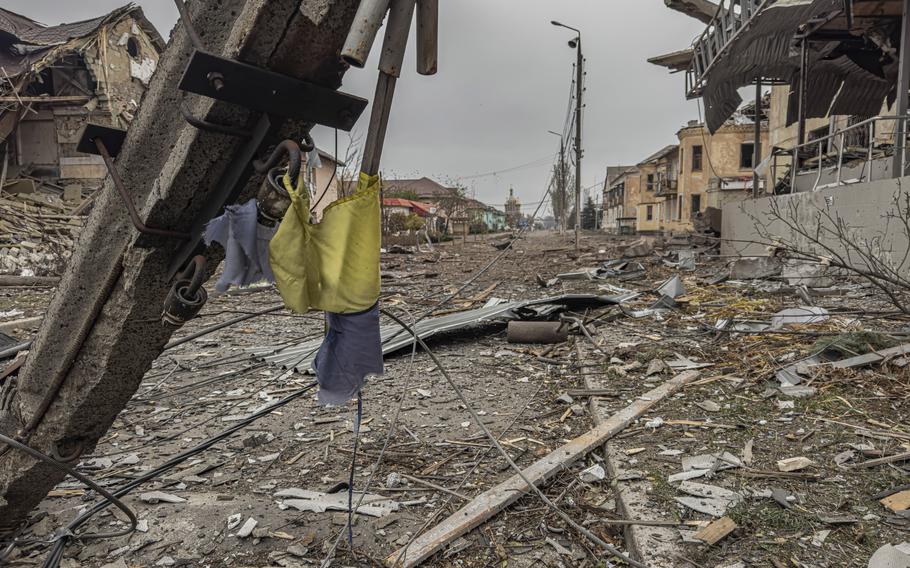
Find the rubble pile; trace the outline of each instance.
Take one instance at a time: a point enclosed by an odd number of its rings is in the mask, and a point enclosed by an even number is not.
[[[906,557],[910,523],[910,405],[910,318],[896,310],[882,291],[852,275],[805,263],[720,258],[711,244],[634,242],[589,235],[579,253],[554,234],[525,234],[494,267],[416,326],[480,417],[520,468],[540,475],[541,462],[554,470],[539,486],[560,509],[606,542],[654,567],[887,566]],[[81,456],[78,469],[111,488],[118,487],[260,412],[263,418],[144,485],[127,498],[139,521],[135,534],[68,547],[63,566],[281,566],[320,565],[347,523],[347,491],[353,459],[354,500],[366,495],[353,521],[353,553],[342,545],[335,556],[344,565],[390,565],[395,554],[426,555],[425,566],[545,565],[584,566],[615,565],[533,495],[510,486],[515,474],[439,374],[439,365],[420,349],[413,356],[404,336],[388,348],[385,376],[368,382],[355,460],[355,407],[318,407],[311,393],[275,411],[270,406],[313,382],[306,361],[325,324],[319,314],[271,313],[166,349],[95,452]],[[418,316],[501,253],[491,241],[437,245],[433,251],[383,255],[383,306]],[[71,520],[72,511],[98,499],[83,484],[70,480],[58,485],[23,535],[34,543],[17,548],[11,560],[40,565],[47,536]],[[187,337],[225,320],[281,303],[271,286],[216,296],[176,338]],[[126,529],[130,522],[118,510],[100,513],[85,530]],[[515,333],[526,322],[549,323],[551,334]],[[598,439],[579,450],[578,439]]]
[[[0,197],[0,274],[18,276],[59,276],[64,270],[84,222],[84,217],[73,214],[73,209],[56,194],[37,191],[33,193],[3,193]]]

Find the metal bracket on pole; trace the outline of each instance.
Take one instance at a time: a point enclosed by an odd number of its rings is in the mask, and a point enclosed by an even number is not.
[[[181,90],[239,105],[252,110],[283,117],[350,131],[367,105],[367,100],[262,68],[196,50],[193,54],[179,85]]]

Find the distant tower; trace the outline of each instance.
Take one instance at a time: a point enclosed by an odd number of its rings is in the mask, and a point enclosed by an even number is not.
[[[509,228],[517,228],[521,218],[521,206],[519,200],[514,195],[514,189],[510,187],[509,196],[505,204],[506,221]]]

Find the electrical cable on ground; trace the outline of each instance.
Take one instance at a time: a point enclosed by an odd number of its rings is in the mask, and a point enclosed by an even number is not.
[[[138,520],[134,512],[115,496],[89,478],[68,465],[52,458],[44,453],[14,439],[0,433],[0,441],[11,447],[16,448],[32,456],[73,477],[98,493],[106,499],[105,504],[113,504],[127,516],[130,522],[130,527],[124,530],[107,533],[95,533],[79,535],[79,538],[111,538],[130,534],[136,529]],[[8,553],[18,542],[14,540],[0,556],[0,563],[4,560]],[[61,534],[61,538],[67,537],[73,533]]]
[[[466,397],[461,389],[453,380],[444,366],[414,329],[389,311],[381,309],[382,313],[393,320],[413,336],[415,340],[433,361],[437,368],[471,416],[474,421],[516,473],[532,492],[536,493],[543,503],[580,534],[610,554],[615,556],[634,568],[648,568],[646,565],[632,559],[578,523],[562,510],[544,494],[542,490],[529,480],[523,471],[513,460],[506,450],[502,447],[497,439],[489,430]]]
[[[163,474],[191,458],[246,427],[263,417],[299,398],[317,386],[315,382],[290,394],[284,398],[252,414],[231,427],[176,456],[154,469],[133,480],[114,492],[111,497],[117,498],[122,497],[141,485]],[[43,564],[43,568],[59,568],[68,539],[72,538],[74,532],[92,517],[113,503],[109,499],[98,503],[78,516],[66,526],[66,532],[55,543],[53,548]]]

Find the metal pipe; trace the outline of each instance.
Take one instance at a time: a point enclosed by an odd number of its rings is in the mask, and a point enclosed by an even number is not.
[[[341,53],[342,60],[354,67],[360,68],[364,67],[384,17],[389,8],[390,0],[361,0],[356,13],[354,21],[347,37]]]
[[[561,343],[566,341],[568,336],[568,326],[562,322],[534,321],[510,321],[507,327],[507,343],[530,344],[548,344]]]
[[[798,167],[798,156],[799,146],[795,146],[793,149],[793,153],[791,167],[791,193],[796,193],[796,182]]]
[[[758,198],[760,191],[760,177],[755,170],[758,167],[761,160],[761,121],[760,117],[762,92],[762,77],[756,77],[755,88],[754,127],[753,164],[752,163],[753,173],[753,198]]]
[[[822,173],[822,162],[824,142],[820,140],[818,143],[818,153],[817,155],[818,159],[817,170],[817,174],[816,179],[813,185],[812,191],[815,192],[820,182],[821,177]]]
[[[844,148],[846,141],[845,132],[841,131],[840,143],[838,147],[838,156],[837,169],[836,184],[840,186],[842,179],[842,171]]]
[[[128,211],[132,223],[137,230],[142,233],[183,240],[187,240],[192,237],[189,233],[153,228],[146,226],[140,218],[138,213],[126,188],[102,139],[100,137],[92,140],[103,160],[110,175],[114,186],[120,194]]]
[[[397,81],[401,71],[408,37],[417,0],[392,0],[379,66],[380,72],[375,92],[363,155],[361,171],[371,176],[378,175],[386,133]]]
[[[391,0],[388,23],[380,57],[379,69],[384,73],[395,78],[400,77],[410,29],[414,14],[416,4],[416,0]]]
[[[422,75],[435,75],[438,70],[438,42],[439,20],[439,0],[418,0],[416,24],[417,30],[417,72]]]
[[[872,171],[873,151],[875,136],[875,122],[871,122],[868,127],[869,139],[867,153],[867,162],[869,169],[867,176],[867,182],[872,182]]]
[[[894,133],[894,154],[892,162],[892,178],[902,177],[905,173],[906,143],[907,138],[906,119],[902,117],[908,113],[908,90],[910,90],[910,0],[903,0],[903,6],[901,30],[901,42],[899,56],[899,66],[897,86],[897,96],[895,113],[898,118]]]
[[[800,41],[800,66],[798,88],[798,125],[797,141],[800,146],[806,142],[806,118],[807,96],[808,62],[808,39],[804,37]]]

